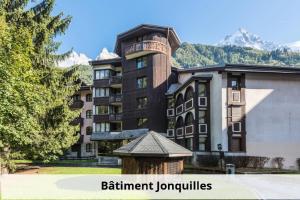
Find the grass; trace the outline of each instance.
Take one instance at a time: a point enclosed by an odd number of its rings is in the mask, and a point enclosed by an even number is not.
[[[91,167],[43,167],[38,170],[39,175],[40,174],[121,174],[121,169],[119,168],[109,168]]]
[[[46,164],[75,164],[86,163],[97,162],[97,160],[95,159],[91,159],[89,160],[58,160],[49,162]],[[41,161],[25,160],[14,160],[13,162],[16,164],[43,164],[43,162]]]

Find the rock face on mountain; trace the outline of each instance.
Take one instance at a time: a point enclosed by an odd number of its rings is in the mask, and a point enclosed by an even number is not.
[[[221,47],[224,46],[233,46],[244,47],[248,47],[259,50],[272,51],[274,51],[278,49],[282,50],[285,49],[289,51],[294,51],[299,52],[300,50],[300,41],[293,42],[291,43],[281,44],[277,44],[273,42],[264,40],[259,36],[255,34],[249,32],[245,29],[243,28],[239,28],[236,32],[230,35],[228,35],[222,40],[218,43],[216,45]]]
[[[78,53],[74,51],[73,50],[70,54],[65,60],[58,62],[58,66],[61,67],[68,67],[76,65],[87,65],[90,63],[88,63],[91,59],[84,54],[82,53]]]
[[[281,46],[276,44],[272,42],[262,40],[258,35],[253,34],[242,28],[239,28],[238,31],[237,31],[231,35],[227,35],[225,38],[218,43],[217,42],[217,46],[231,46],[248,47],[260,50],[265,50],[270,51],[275,50],[281,47]]]

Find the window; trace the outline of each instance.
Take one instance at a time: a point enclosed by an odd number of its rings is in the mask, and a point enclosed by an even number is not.
[[[198,86],[199,92],[198,96],[201,97],[203,97],[207,96],[206,91],[206,85],[204,83],[200,83]]]
[[[206,111],[202,110],[200,111],[199,112],[199,123],[203,124],[208,122],[207,121],[207,119],[206,121],[207,117],[206,115],[207,115]]]
[[[110,95],[110,91],[109,88],[95,88],[95,97],[108,97]]]
[[[139,118],[138,117],[137,122],[139,128],[144,127],[145,127],[146,123],[148,120],[147,118]]]
[[[172,109],[167,109],[167,116],[170,117],[175,115],[174,110],[175,109],[170,108]]]
[[[139,69],[146,67],[147,67],[147,57],[145,56],[146,57],[141,57],[136,59],[136,68]]]
[[[147,86],[147,77],[139,77],[141,78],[137,78],[137,88],[139,89],[148,87]]]
[[[233,132],[241,132],[241,122],[233,122],[232,129]]]
[[[95,126],[95,132],[109,132],[110,130],[110,123],[96,123]]]
[[[86,97],[86,102],[92,102],[92,94],[87,94]]]
[[[137,98],[137,107],[138,109],[142,109],[146,107],[147,106],[148,98],[146,97],[139,97],[141,98]]]
[[[231,84],[232,91],[233,90],[240,90],[241,86],[241,82],[240,77],[232,77]]]
[[[93,130],[91,126],[87,126],[89,127],[86,127],[86,135],[91,135]]]
[[[199,140],[199,151],[205,151],[206,149],[206,137],[200,137]]]
[[[95,77],[96,81],[98,79],[106,79],[110,77],[110,70],[106,69],[104,70],[95,70]]]
[[[199,103],[198,101],[199,105],[198,103],[199,107],[206,107],[207,105],[207,97],[199,97],[199,101],[198,99]]]
[[[199,124],[199,133],[202,134],[207,134],[207,124]]]
[[[109,114],[109,106],[95,106],[95,114],[98,115],[104,115]]]
[[[81,100],[80,95],[74,95],[73,97],[73,101],[77,101]]]
[[[93,114],[92,115],[92,110],[87,110],[86,113],[86,117],[87,119],[91,119]]]
[[[174,137],[174,129],[168,129],[167,132],[167,136],[170,137]]]
[[[86,146],[86,152],[91,152],[92,150],[92,144],[91,143],[87,143]]]

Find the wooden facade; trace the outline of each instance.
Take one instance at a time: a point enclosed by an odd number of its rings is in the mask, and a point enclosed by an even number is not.
[[[184,168],[183,167],[183,163],[184,159],[182,158],[162,158],[156,157],[158,158],[132,157],[123,157],[122,160],[122,174],[182,174]]]

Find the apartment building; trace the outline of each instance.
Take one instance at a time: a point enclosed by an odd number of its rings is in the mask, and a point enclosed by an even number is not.
[[[70,104],[71,109],[82,109],[80,116],[75,119],[72,123],[74,125],[80,125],[80,129],[77,134],[79,135],[79,140],[64,154],[68,158],[92,158],[96,156],[97,143],[90,140],[91,135],[93,131],[93,105],[92,86],[82,83],[80,88],[73,97],[73,101],[71,105]]]
[[[299,123],[300,117],[300,68],[287,67],[232,64],[220,66],[199,67],[187,69],[171,67],[171,56],[181,44],[174,28],[151,25],[140,25],[117,36],[115,52],[118,56],[114,58],[102,60],[96,60],[89,62],[93,67],[94,78],[93,85],[93,132],[90,139],[96,144],[96,155],[110,156],[113,150],[150,130],[162,133],[179,144],[193,151],[194,156],[212,154],[221,150],[228,155],[246,155],[274,157],[285,157],[285,168],[296,168],[296,159],[300,157],[300,127]]]

